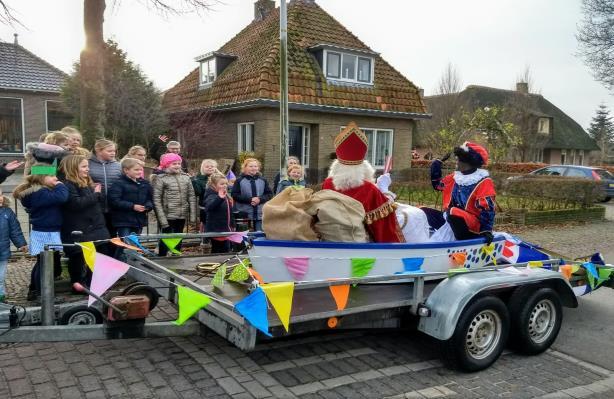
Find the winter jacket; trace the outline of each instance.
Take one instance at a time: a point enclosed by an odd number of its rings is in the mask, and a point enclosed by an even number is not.
[[[108,197],[113,227],[133,227],[139,229],[147,226],[148,221],[147,217],[147,213],[153,209],[153,191],[151,185],[147,180],[139,178],[136,182],[125,175],[122,175],[120,179],[111,186]],[[146,208],[146,212],[138,212],[133,209],[134,205],[142,205]]]
[[[43,232],[59,232],[63,223],[61,206],[68,200],[69,194],[67,187],[63,184],[59,184],[51,188],[39,185],[34,185],[18,194],[18,197],[30,215],[30,221],[33,230]]]
[[[228,232],[234,230],[234,220],[232,206],[232,199],[227,197],[221,199],[216,191],[210,187],[206,189],[204,196],[204,203],[206,215],[205,230],[207,232]]]
[[[304,179],[295,180],[290,178],[288,178],[281,180],[278,184],[276,194],[278,194],[286,188],[289,187],[294,186],[298,186],[305,187],[306,183]]]
[[[102,211],[102,207],[104,200],[102,193],[95,193],[91,187],[80,187],[76,184],[70,181],[65,181],[64,183],[69,193],[68,201],[62,205],[62,210],[63,222],[61,230],[61,237],[63,242],[73,243],[74,240],[71,234],[74,231],[80,231],[84,234],[80,237],[80,241],[91,241],[111,238],[106,227],[104,215]]]
[[[10,246],[11,242],[18,248],[28,245],[24,237],[18,220],[14,212],[7,205],[3,205],[0,209],[0,261],[7,261],[10,257]],[[7,198],[3,204],[7,204]]]
[[[186,219],[192,223],[196,222],[197,209],[196,198],[192,184],[189,175],[182,173],[173,174],[166,173],[153,176],[152,182],[153,186],[153,199],[154,207],[158,221],[161,227],[168,227],[168,220]]]
[[[5,164],[1,164],[3,165],[0,165],[0,184],[4,182],[13,172],[6,169]]]
[[[274,178],[273,185],[273,192],[276,194],[284,190],[279,190],[279,186],[280,182],[282,179],[281,174],[278,172]],[[306,181],[303,177],[302,182],[304,182],[300,185],[304,186],[306,185]],[[286,179],[289,179],[287,176]]]
[[[260,175],[253,176],[249,175],[241,174],[233,186],[232,192],[232,196],[235,201],[235,207],[237,211],[243,212],[247,213],[249,219],[254,220],[262,220],[262,208],[265,203],[272,198],[273,194],[268,184],[267,180]],[[251,198],[258,197],[261,199],[259,205],[255,206],[251,206]]]
[[[109,190],[114,183],[118,181],[122,174],[121,164],[117,160],[109,161],[100,161],[94,154],[89,160],[89,172],[90,176],[95,183],[100,183],[102,186],[102,193],[104,198],[103,207],[103,212],[105,213],[109,212],[108,196]]]
[[[192,177],[192,184],[194,188],[195,194],[198,199],[199,206],[204,207],[204,198],[207,187],[209,176],[198,173],[196,176]]]

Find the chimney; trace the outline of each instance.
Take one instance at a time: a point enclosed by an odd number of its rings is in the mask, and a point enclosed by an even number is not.
[[[275,9],[275,0],[257,0],[254,4],[254,20],[259,21],[263,20],[269,13]]]
[[[526,82],[517,82],[516,85],[516,91],[523,94],[528,94],[528,83]]]
[[[18,38],[18,34],[16,33],[14,33],[14,45],[19,45]]]

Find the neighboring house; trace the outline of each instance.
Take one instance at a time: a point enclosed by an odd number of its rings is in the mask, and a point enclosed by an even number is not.
[[[57,130],[71,123],[72,117],[65,109],[60,97],[60,88],[65,78],[66,74],[19,45],[16,34],[14,43],[0,42],[0,157],[12,158],[11,156],[23,154],[26,142],[37,141],[41,134],[48,131]]]
[[[368,159],[377,168],[383,168],[386,155],[392,154],[396,171],[410,167],[412,136],[417,119],[429,118],[419,88],[406,78],[321,8],[312,0],[292,0],[288,7],[289,120],[290,124],[288,153],[299,157],[309,172],[310,182],[320,181],[325,177],[334,151],[333,139],[348,122],[354,121],[364,130],[370,141]],[[203,146],[207,157],[233,158],[241,151],[253,151],[264,160],[265,174],[269,177],[279,169],[280,124],[279,119],[279,12],[272,0],[259,0],[254,4],[255,20],[219,49],[196,58],[199,67],[165,93],[163,105],[170,116],[180,138],[196,134],[200,124],[185,124],[205,112],[214,113],[216,122],[211,129],[204,128]]]
[[[525,145],[515,148],[515,153],[510,154],[510,160],[514,159],[529,162],[540,162],[556,164],[589,165],[591,155],[595,155],[599,148],[596,143],[579,124],[549,101],[539,94],[528,93],[527,83],[518,83],[516,90],[509,90],[473,85],[467,86],[461,93],[425,97],[425,102],[433,114],[433,120],[422,125],[415,139],[419,154],[423,155],[428,152],[426,136],[435,128],[438,111],[445,112],[442,108],[447,104],[453,104],[460,109],[470,112],[478,108],[497,106],[502,107],[514,114],[512,122],[516,123],[517,127],[522,130],[521,135],[525,141]]]

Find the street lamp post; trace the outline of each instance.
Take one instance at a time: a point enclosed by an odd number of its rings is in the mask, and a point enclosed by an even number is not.
[[[285,167],[288,148],[288,135],[289,129],[288,106],[288,79],[287,56],[287,9],[286,0],[281,0],[280,7],[280,99],[280,172],[280,176],[283,176]]]

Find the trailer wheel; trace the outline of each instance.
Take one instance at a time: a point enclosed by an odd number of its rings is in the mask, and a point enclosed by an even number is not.
[[[158,293],[155,289],[149,285],[145,283],[133,283],[127,287],[122,291],[122,295],[144,295],[148,297],[150,301],[149,308],[150,311],[154,309],[158,304],[160,295]]]
[[[519,352],[528,355],[535,355],[543,352],[550,347],[558,335],[562,321],[562,304],[559,296],[553,289],[545,287],[533,290],[522,289],[515,292],[510,300],[509,305],[511,316],[511,346]]]
[[[63,314],[59,321],[61,325],[90,325],[101,324],[103,320],[102,315],[97,309],[89,307],[86,305],[80,305],[71,308]]]
[[[443,360],[449,367],[470,372],[477,371],[487,368],[499,358],[505,346],[509,330],[509,313],[506,306],[499,298],[492,296],[487,296],[478,299],[467,307],[461,315],[451,338],[443,342],[442,353]]]

